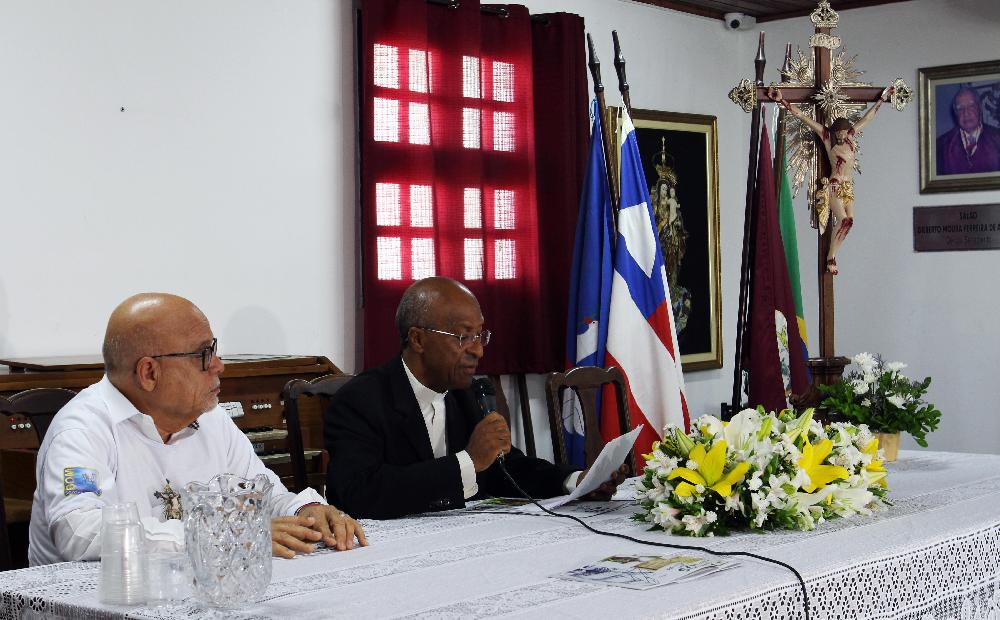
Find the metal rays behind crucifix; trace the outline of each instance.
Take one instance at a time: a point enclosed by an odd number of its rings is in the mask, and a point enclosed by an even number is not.
[[[812,97],[813,103],[802,102],[798,107],[815,119],[815,109],[817,104],[829,119],[843,117],[855,124],[867,107],[862,103],[847,103],[841,89],[847,87],[869,87],[871,83],[859,80],[865,72],[855,68],[856,56],[848,56],[846,50],[831,56],[831,78],[817,94]],[[799,119],[789,114],[786,118],[786,137],[787,167],[792,185],[793,198],[797,197],[799,190],[808,178],[810,187],[816,187],[816,177],[818,150],[812,131]],[[781,70],[782,85],[812,87],[815,83],[815,72],[814,55],[805,53],[797,47],[795,56],[790,57],[787,70]],[[860,159],[861,151],[860,146],[854,168],[860,173]],[[839,38],[830,38],[823,41],[839,43]]]
[[[818,31],[809,38],[809,54],[797,47],[796,53],[788,58],[785,67],[781,72],[781,87],[799,87],[816,89],[809,101],[799,101],[799,108],[814,119],[818,118],[817,107],[827,124],[836,118],[844,117],[854,124],[865,111],[867,104],[853,102],[843,91],[854,88],[872,87],[871,83],[860,81],[865,72],[856,67],[857,56],[848,54],[846,50],[834,53],[842,44],[841,38],[820,30],[837,28],[839,17],[826,0],[821,0],[809,18]],[[795,197],[808,178],[810,187],[816,188],[819,152],[812,131],[799,119],[788,114],[786,121],[786,140],[787,166]],[[756,102],[757,93],[750,80],[745,80],[731,92],[729,97],[749,111]],[[889,104],[900,112],[913,97],[913,91],[898,77],[890,84],[895,88]],[[830,50],[824,56],[829,58],[829,78],[821,84],[817,84],[815,63],[818,49]],[[855,161],[855,170],[860,173],[859,156]],[[810,196],[810,208],[815,197]]]

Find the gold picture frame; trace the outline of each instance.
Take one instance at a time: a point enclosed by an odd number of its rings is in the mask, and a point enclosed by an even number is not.
[[[920,194],[1000,189],[1000,116],[1000,60],[922,68],[918,69],[920,159]],[[963,95],[962,104],[977,104],[982,127],[979,138],[979,144],[969,157],[962,148],[967,141],[962,135],[955,116],[954,103],[960,90],[971,90],[976,96]],[[963,172],[967,165],[972,172]]]
[[[632,109],[631,113],[641,158],[657,219],[657,227],[668,273],[683,368],[685,372],[721,368],[723,364],[721,306],[721,289],[719,225],[717,121],[715,116],[636,109]],[[617,108],[609,107],[609,126],[615,136],[618,112]],[[614,161],[613,166],[617,172],[618,162]]]

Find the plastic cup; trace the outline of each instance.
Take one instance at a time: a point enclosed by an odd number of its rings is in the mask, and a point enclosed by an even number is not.
[[[190,558],[186,552],[156,552],[146,554],[146,575],[145,594],[146,606],[162,606],[183,603],[192,596],[193,588],[193,572]]]
[[[104,507],[102,513],[101,546],[101,578],[99,590],[100,602],[119,605],[131,605],[143,603],[145,595],[145,564],[144,553],[145,539],[144,532],[139,520],[137,507],[133,501],[125,504],[114,504]]]
[[[117,524],[127,524],[131,523],[136,524],[140,523],[138,510],[135,502],[132,501],[128,502],[105,505],[102,509],[102,525]]]

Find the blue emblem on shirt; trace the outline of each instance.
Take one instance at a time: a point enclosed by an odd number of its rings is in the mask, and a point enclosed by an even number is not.
[[[97,469],[78,467],[68,467],[64,469],[64,496],[81,494],[91,492],[99,496],[101,495],[101,490],[98,483],[98,473]]]

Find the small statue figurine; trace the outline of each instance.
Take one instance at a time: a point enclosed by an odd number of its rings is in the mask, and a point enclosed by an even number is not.
[[[854,203],[853,180],[857,149],[854,137],[856,133],[872,119],[882,103],[888,101],[894,91],[893,87],[885,88],[878,101],[853,125],[844,117],[835,118],[829,127],[825,127],[806,115],[796,106],[784,100],[779,89],[772,85],[768,90],[769,98],[778,103],[812,129],[823,143],[832,169],[829,179],[820,179],[826,195],[818,198],[816,202],[828,204],[834,216],[835,232],[832,236],[825,269],[835,276],[838,272],[836,254],[854,223]],[[821,231],[825,226],[825,218],[821,213]]]
[[[686,242],[689,236],[677,196],[678,177],[673,165],[673,157],[668,154],[665,145],[665,137],[661,136],[661,151],[655,155],[652,162],[658,178],[650,188],[650,196],[655,216],[657,232],[663,254],[678,339],[683,342],[685,329],[692,309],[692,295],[689,289],[679,283],[680,270],[686,251]]]

